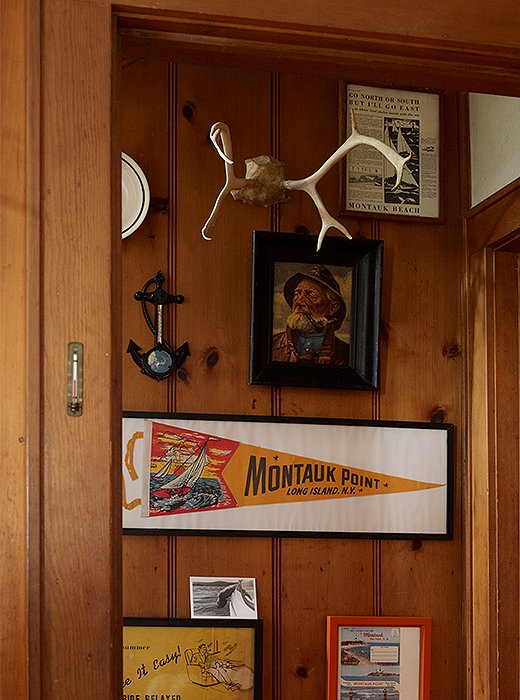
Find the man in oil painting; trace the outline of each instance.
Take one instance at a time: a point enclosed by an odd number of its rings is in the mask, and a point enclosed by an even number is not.
[[[346,306],[337,281],[328,268],[321,265],[315,265],[307,272],[297,272],[286,281],[284,287],[284,297],[290,309],[286,322],[286,330],[273,336],[272,341],[272,361],[337,366],[348,364],[349,352],[349,344],[337,337],[336,332],[341,326],[346,314]]]

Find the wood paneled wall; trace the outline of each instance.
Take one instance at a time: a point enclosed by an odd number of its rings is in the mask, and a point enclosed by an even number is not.
[[[334,144],[335,82],[339,77],[365,82],[413,80],[414,86],[520,95],[517,0],[494,3],[444,0],[419,7],[409,0],[389,10],[384,0],[363,3],[232,0],[167,0],[126,0],[124,6],[108,0],[4,0],[0,3],[1,267],[2,332],[0,350],[2,477],[0,697],[63,698],[120,697],[119,379],[124,347],[119,343],[120,289],[124,300],[124,336],[139,339],[144,325],[128,296],[161,266],[188,297],[175,323],[177,337],[196,348],[184,378],[159,387],[125,365],[125,408],[247,412],[425,419],[443,417],[457,424],[459,442],[454,543],[423,543],[328,540],[125,538],[125,612],[132,614],[187,614],[187,573],[239,572],[257,575],[266,627],[266,696],[324,695],[324,614],[363,611],[432,614],[434,619],[433,697],[457,700],[462,696],[460,502],[462,490],[460,448],[462,434],[459,287],[459,255],[457,141],[450,129],[447,140],[450,168],[444,182],[448,208],[445,226],[357,221],[359,234],[384,238],[386,246],[384,315],[383,386],[376,396],[344,392],[251,390],[246,383],[249,246],[243,239],[253,227],[291,229],[302,223],[313,229],[316,215],[300,196],[272,214],[229,203],[221,215],[213,244],[203,245],[197,234],[223,178],[222,165],[207,141],[207,127],[215,118],[232,117],[238,159],[268,149],[286,160],[291,175]],[[116,15],[139,35],[167,28],[166,54],[173,45],[215,75],[226,99],[208,79],[204,86],[213,101],[203,123],[180,116],[184,99],[201,98],[196,69],[129,57],[123,87],[124,147],[144,165],[156,195],[170,202],[170,212],[156,208],[137,237],[124,242],[125,280],[119,280],[119,98],[113,91],[121,66],[112,71]],[[85,422],[72,426],[65,416],[65,344],[69,339],[87,341],[88,406]],[[487,637],[489,595],[483,613],[475,597],[468,603],[476,617],[465,622],[474,635],[467,675],[475,680],[475,700],[488,700],[490,655]],[[471,504],[481,493],[477,525],[466,553],[466,567],[477,572],[479,596],[488,588],[487,567],[495,555],[486,530],[488,492],[467,491]],[[469,379],[481,383],[474,397],[485,401],[493,363],[484,358]],[[488,223],[498,237],[518,205],[518,197],[500,217],[493,212]],[[475,439],[475,463],[488,474],[487,442]],[[335,202],[337,183],[331,175],[325,194],[329,206]],[[314,132],[313,114],[325,119],[320,139]],[[497,571],[507,571],[507,547],[502,547]],[[312,148],[302,149],[299,135],[312,133]],[[266,62],[280,77],[254,72]],[[291,75],[296,65],[308,69],[308,77]],[[233,56],[237,70],[218,71]],[[446,121],[457,123],[452,98]],[[201,55],[210,44],[216,49],[211,61]],[[257,110],[241,100],[253,92]],[[481,283],[479,263],[470,279]],[[255,114],[252,126],[238,116]],[[299,109],[296,133],[290,118]],[[487,338],[477,323],[474,337]],[[177,167],[182,162],[192,182]],[[355,70],[342,73],[351,60]]]
[[[338,146],[338,80],[329,77],[285,72],[279,73],[224,65],[176,63],[126,49],[123,42],[122,148],[141,164],[149,180],[154,205],[141,228],[123,242],[123,344],[132,338],[145,348],[152,338],[131,295],[160,269],[167,275],[167,289],[185,295],[185,302],[168,315],[168,338],[179,344],[188,340],[192,353],[175,379],[159,383],[141,375],[129,356],[123,359],[123,409],[140,410],[453,422],[462,431],[463,377],[461,291],[461,245],[456,94],[444,95],[445,143],[445,221],[438,223],[352,218],[346,223],[356,235],[385,240],[381,369],[381,389],[377,392],[249,386],[248,379],[252,228],[292,231],[301,226],[316,232],[319,218],[308,196],[296,192],[288,203],[271,209],[252,208],[228,198],[221,210],[210,243],[199,234],[224,179],[223,165],[208,138],[209,126],[219,119],[230,124],[237,175],[246,158],[269,152],[284,161],[287,177],[302,177],[316,169]],[[463,553],[461,529],[461,449],[457,442],[454,540],[449,542],[248,537],[150,536],[124,538],[124,614],[139,616],[189,616],[189,575],[256,576],[260,613],[265,625],[264,662],[264,697],[289,700],[303,696],[323,698],[325,685],[325,617],[329,614],[372,614],[432,616],[433,624],[432,697],[457,700],[464,694],[463,613]],[[339,169],[325,177],[319,190],[333,214],[339,211]],[[355,73],[343,76],[355,83]]]

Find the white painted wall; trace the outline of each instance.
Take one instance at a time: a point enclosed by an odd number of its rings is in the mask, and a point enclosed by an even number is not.
[[[471,205],[474,206],[520,176],[520,98],[471,93],[469,99],[471,166]]]

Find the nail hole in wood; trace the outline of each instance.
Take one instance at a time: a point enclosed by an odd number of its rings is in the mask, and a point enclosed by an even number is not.
[[[436,407],[432,412],[430,416],[430,422],[440,424],[444,422],[446,418],[446,414],[444,410],[440,407]]]
[[[443,348],[443,356],[447,358],[453,358],[459,356],[461,353],[461,349],[459,345],[455,343],[447,343]]]
[[[185,118],[189,121],[193,118],[195,110],[195,108],[193,104],[189,102],[187,102],[183,107],[182,109],[182,113]]]

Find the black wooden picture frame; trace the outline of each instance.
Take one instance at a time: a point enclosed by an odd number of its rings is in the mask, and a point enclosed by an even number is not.
[[[379,385],[379,331],[381,307],[383,244],[381,240],[353,239],[329,235],[325,237],[321,249],[317,252],[317,236],[303,234],[253,231],[252,309],[249,383],[261,384],[361,390],[376,390]],[[288,326],[289,322],[299,324],[302,313],[290,314],[299,303],[293,299],[305,286],[312,290],[317,287],[327,294],[335,309],[321,316],[313,315],[309,321],[316,326],[317,332],[300,332]],[[286,328],[280,326],[284,312],[288,318]],[[297,318],[290,322],[289,314]]]
[[[124,412],[122,423],[123,462],[122,467],[122,522],[124,535],[166,535],[336,537],[380,539],[451,539],[453,535],[454,430],[453,424],[436,423],[229,415]]]

